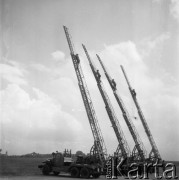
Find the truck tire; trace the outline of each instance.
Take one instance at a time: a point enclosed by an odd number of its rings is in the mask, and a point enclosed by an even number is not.
[[[80,173],[78,168],[76,167],[72,167],[70,171],[71,175],[71,177],[76,178],[78,178]]]
[[[53,172],[55,176],[58,176],[60,172],[54,171]]]
[[[82,178],[89,178],[90,177],[90,173],[89,169],[88,169],[84,167],[82,169],[81,167],[80,173]]]
[[[100,178],[98,177],[102,174],[99,173],[94,174],[92,175],[94,179],[95,178]]]
[[[49,175],[50,171],[50,169],[48,165],[44,165],[42,169],[43,176],[44,175]]]

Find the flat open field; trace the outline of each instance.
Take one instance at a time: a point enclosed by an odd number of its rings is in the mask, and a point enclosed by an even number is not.
[[[25,179],[30,180],[51,180],[59,179],[64,180],[73,179],[67,174],[61,174],[58,176],[51,175],[47,176],[42,175],[42,174],[38,166],[43,161],[47,159],[48,158],[35,158],[17,157],[0,157],[0,179],[6,180],[10,179],[17,180],[21,180]],[[105,176],[102,176],[98,179],[106,179]]]
[[[51,175],[47,176],[42,175],[42,174],[39,168],[38,170],[38,165],[42,163],[41,162],[45,160],[47,158],[36,158],[18,157],[0,157],[0,179],[6,180],[11,179],[16,180],[20,179],[20,180],[24,179],[31,180],[35,179],[36,180],[48,180],[60,178],[62,180],[64,180],[73,179],[66,174],[61,174],[58,176]],[[176,166],[176,173],[179,178],[179,162],[174,162],[174,163]],[[155,179],[154,175],[150,175],[149,178],[151,179]],[[105,176],[100,176],[99,180],[100,179],[106,179]],[[122,177],[118,177],[120,180],[125,179]]]
[[[38,167],[39,164],[47,158],[36,158],[18,157],[0,157],[0,176],[21,176],[28,175],[26,176],[35,175],[40,175],[41,173],[41,172]]]

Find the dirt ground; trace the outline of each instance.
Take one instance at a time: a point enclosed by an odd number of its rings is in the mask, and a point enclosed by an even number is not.
[[[17,176],[13,177],[15,176],[7,177],[0,177],[0,180],[58,180],[56,179],[61,180],[72,180],[72,178],[66,175],[52,176],[54,175],[48,176],[38,175],[40,176]],[[105,176],[101,176],[101,177],[97,179],[103,180],[101,179],[105,180],[104,179],[106,180]],[[80,180],[83,180],[81,177]],[[124,178],[120,179],[123,180],[124,180]]]
[[[64,174],[56,176],[52,175],[44,176],[45,175],[40,175],[24,176],[26,175],[20,176],[4,176],[0,177],[0,180],[58,180],[56,179],[61,180],[70,180],[74,179],[72,178],[68,175],[65,174],[63,175]],[[149,175],[149,180],[155,180],[157,179],[153,176],[155,175]],[[102,175],[97,179],[102,180],[106,180],[106,177],[103,175]],[[118,179],[123,180],[127,180],[123,177],[118,177]],[[87,180],[85,179],[79,178],[79,180]],[[177,170],[177,174],[179,178],[179,173],[178,173],[179,171],[178,172]],[[179,169],[179,167],[178,169],[177,167],[178,171]],[[92,179],[91,177],[90,179]],[[164,179],[163,177],[162,179]],[[137,180],[139,180],[138,178]]]
[[[74,179],[66,175],[52,176],[54,175],[48,176],[38,175],[40,176],[17,176],[13,177],[15,176],[9,177],[0,177],[0,180],[58,180],[56,179],[61,180],[70,180]],[[98,178],[100,180],[106,180],[106,177],[103,175]],[[125,178],[121,177],[117,179],[124,180],[124,179]],[[80,179],[75,179],[78,180],[85,180],[87,179],[78,178]]]
[[[42,175],[42,173],[38,167],[39,164],[47,158],[35,158],[15,157],[0,157],[0,180],[24,180],[22,179],[29,180],[54,180],[58,179],[63,180],[69,180],[73,179],[68,175],[66,174],[61,174],[57,176],[52,175],[46,176]],[[179,178],[179,162],[173,162],[176,166],[176,174]],[[150,175],[149,174],[149,179],[155,180],[156,179],[154,175],[154,174]],[[106,179],[106,177],[102,175],[101,175],[99,179]],[[118,179],[124,180],[126,178],[122,177],[118,177]],[[79,179],[82,180],[82,178]]]

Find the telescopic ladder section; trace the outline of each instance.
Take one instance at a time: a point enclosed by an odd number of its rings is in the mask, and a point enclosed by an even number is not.
[[[113,91],[113,93],[122,112],[123,117],[127,125],[135,143],[134,151],[133,152],[132,155],[134,158],[135,159],[145,160],[146,155],[146,151],[144,147],[143,142],[141,140],[136,128],[135,127],[133,123],[125,106],[122,100],[117,91],[116,84],[114,80],[114,79],[111,78],[104,65],[101,59],[98,55],[96,55],[104,71],[106,77]],[[137,154],[135,151],[135,150],[137,150]]]
[[[103,167],[105,164],[107,152],[103,137],[99,126],[98,121],[93,105],[89,92],[87,86],[83,73],[81,68],[80,61],[78,54],[75,53],[74,47],[72,43],[72,39],[68,31],[68,28],[64,26],[64,29],[69,47],[71,54],[71,56],[76,74],[77,76],[79,88],[81,93],[84,104],[88,118],[91,128],[94,139],[94,146],[91,148],[96,151],[102,165]]]
[[[113,108],[109,98],[105,90],[101,81],[99,71],[97,70],[96,69],[92,62],[90,57],[85,46],[83,45],[82,45],[88,60],[92,71],[97,83],[97,85],[101,94],[102,97],[105,104],[105,107],[110,120],[115,133],[119,144],[116,151],[116,154],[121,157],[125,158],[130,157],[130,150],[128,144],[126,140],[123,132],[121,128],[118,120],[116,116]]]
[[[129,89],[130,92],[134,102],[138,111],[138,113],[144,128],[147,135],[152,148],[152,149],[149,155],[149,158],[154,159],[161,159],[161,157],[158,149],[154,140],[151,132],[148,125],[146,120],[140,107],[136,97],[136,93],[134,89],[131,86],[125,71],[122,65],[121,64],[121,68],[125,78],[128,85]]]

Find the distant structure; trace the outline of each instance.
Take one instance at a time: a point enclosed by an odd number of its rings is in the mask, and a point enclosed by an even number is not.
[[[8,152],[7,150],[5,154],[2,153],[2,149],[0,149],[0,156],[8,156]]]
[[[28,154],[22,155],[22,157],[39,157],[39,153],[38,153],[33,152]]]

